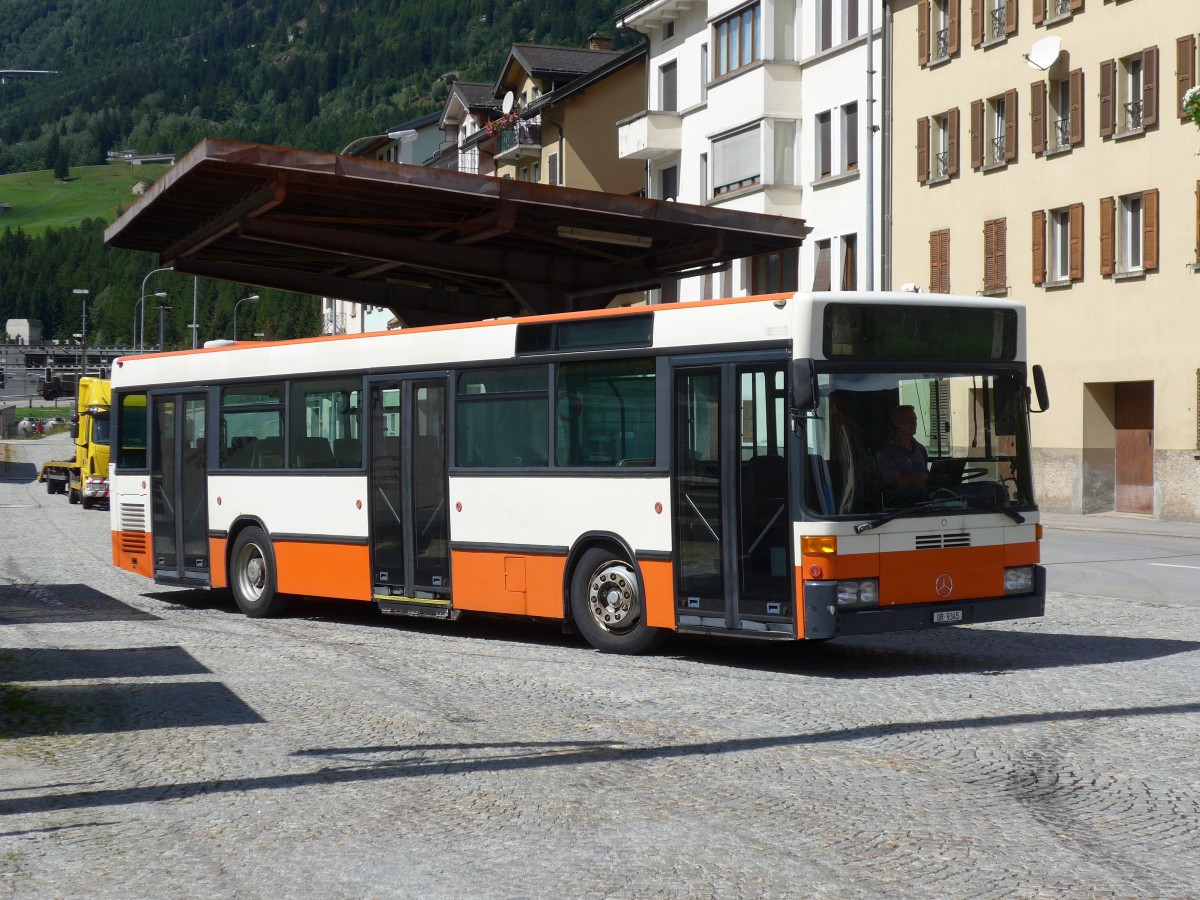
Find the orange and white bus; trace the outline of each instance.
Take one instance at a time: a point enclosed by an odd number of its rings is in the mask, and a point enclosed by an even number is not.
[[[602,651],[640,652],[670,631],[795,641],[1042,615],[1045,591],[1031,469],[1024,307],[1014,301],[913,294],[801,293],[558,315],[272,343],[244,343],[118,359],[112,371],[115,429],[111,484],[112,549],[115,564],[165,584],[228,588],[247,616],[277,615],[295,595],[374,603],[385,613],[453,619],[467,611],[560,620]],[[888,483],[897,411],[916,414],[906,450],[927,457],[902,489]]]

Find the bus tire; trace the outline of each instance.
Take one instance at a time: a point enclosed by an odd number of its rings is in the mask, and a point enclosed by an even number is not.
[[[593,548],[586,551],[577,563],[572,576],[570,596],[571,609],[576,626],[587,641],[600,652],[631,654],[646,652],[661,642],[665,633],[646,624],[645,605],[638,578],[633,566],[619,555],[604,549]]]
[[[231,589],[239,609],[248,617],[260,618],[278,615],[284,612],[289,604],[289,599],[278,593],[275,560],[271,543],[264,531],[257,527],[246,527],[238,536],[234,543],[230,557],[229,580]]]

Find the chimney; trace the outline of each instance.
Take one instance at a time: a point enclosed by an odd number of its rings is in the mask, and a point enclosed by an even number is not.
[[[604,36],[598,33],[592,33],[588,39],[588,46],[590,50],[612,51],[613,38]]]

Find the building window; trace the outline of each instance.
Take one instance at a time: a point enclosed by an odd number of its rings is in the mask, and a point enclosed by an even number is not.
[[[1083,10],[1084,0],[1033,0],[1033,17],[1035,25],[1052,24],[1061,20],[1071,17],[1073,13]],[[1009,0],[1010,3],[1016,0]]]
[[[707,95],[709,71],[709,49],[708,44],[702,44],[700,50],[701,59],[700,74],[701,75],[700,94],[701,102],[707,101]]]
[[[972,39],[972,46],[988,46],[1005,40],[1017,31],[1017,0],[974,0],[971,13]]]
[[[756,3],[714,23],[713,28],[713,43],[715,54],[714,77],[719,78],[760,60],[760,42],[761,14],[760,5]]]
[[[984,270],[983,289],[985,293],[1003,292],[1007,289],[1006,276],[1006,220],[1001,218],[985,221],[984,226]]]
[[[781,293],[798,290],[798,266],[799,254],[797,248],[778,252],[759,255],[751,258],[751,293],[756,294]]]
[[[857,289],[857,272],[858,268],[857,239],[856,234],[844,235],[841,240],[842,260],[841,291],[852,291]]]
[[[958,149],[959,109],[953,109],[928,119],[923,118],[919,124],[918,160],[920,169],[928,180],[933,183],[946,180],[958,172]],[[921,159],[923,149],[926,159]]]
[[[1119,207],[1119,252],[1118,265],[1121,272],[1140,271],[1143,267],[1143,200],[1140,194],[1121,196]]]
[[[661,111],[668,112],[678,111],[677,85],[677,63],[673,61],[659,68],[660,107]]]
[[[820,0],[818,29],[819,41],[817,51],[823,51],[833,47],[833,0]]]
[[[859,5],[858,0],[846,0],[845,7],[845,40],[850,41],[859,35]]]
[[[678,187],[679,183],[677,166],[669,166],[661,170],[660,175],[660,199],[665,200],[676,200],[678,197]]]
[[[929,292],[934,293],[950,293],[949,265],[949,253],[950,233],[948,228],[931,232],[930,237],[930,263]]]
[[[796,121],[779,119],[772,122],[773,144],[773,184],[780,186],[791,186],[796,184],[795,148],[796,142]]]
[[[832,173],[832,154],[831,113],[827,111],[816,115],[816,172],[819,179],[831,177]]]
[[[760,184],[761,178],[760,127],[756,126],[713,141],[711,150],[713,162],[713,195],[718,196]]]
[[[1157,125],[1158,99],[1158,47],[1152,47],[1116,61],[1108,60],[1101,63],[1100,76],[1100,131],[1102,136],[1117,136],[1140,133],[1146,128]]]
[[[814,270],[813,291],[831,291],[831,241],[827,239],[816,242],[816,260]]]
[[[858,167],[858,106],[856,102],[842,106],[842,131],[843,167],[844,171],[855,171]]]
[[[1100,242],[1101,248],[1101,275],[1124,275],[1156,270],[1159,264],[1159,193],[1157,189],[1126,195],[1115,199],[1108,197],[1101,200]]]
[[[1068,207],[1051,210],[1048,214],[1039,210],[1033,213],[1033,281],[1035,285],[1047,284],[1056,285],[1083,279],[1083,204],[1074,204]]]
[[[918,63],[923,66],[949,59],[959,51],[959,16],[961,0],[918,0]]]
[[[1016,159],[1017,145],[1017,91],[1012,90],[984,101],[978,100],[972,102],[971,113],[971,152],[973,169],[987,169],[1003,166]]]
[[[673,39],[675,35],[675,20],[668,20],[663,25],[663,39],[664,41]]]

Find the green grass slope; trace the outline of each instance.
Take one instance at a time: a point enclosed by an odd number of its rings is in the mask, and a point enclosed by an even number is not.
[[[22,227],[29,235],[39,235],[48,228],[60,229],[76,225],[88,218],[99,218],[111,223],[138,198],[131,191],[136,182],[144,181],[148,186],[156,181],[169,167],[165,165],[132,166],[120,163],[102,166],[71,168],[68,182],[58,182],[49,170],[26,172],[0,176],[0,202],[12,206],[11,210],[0,213],[0,229]]]

